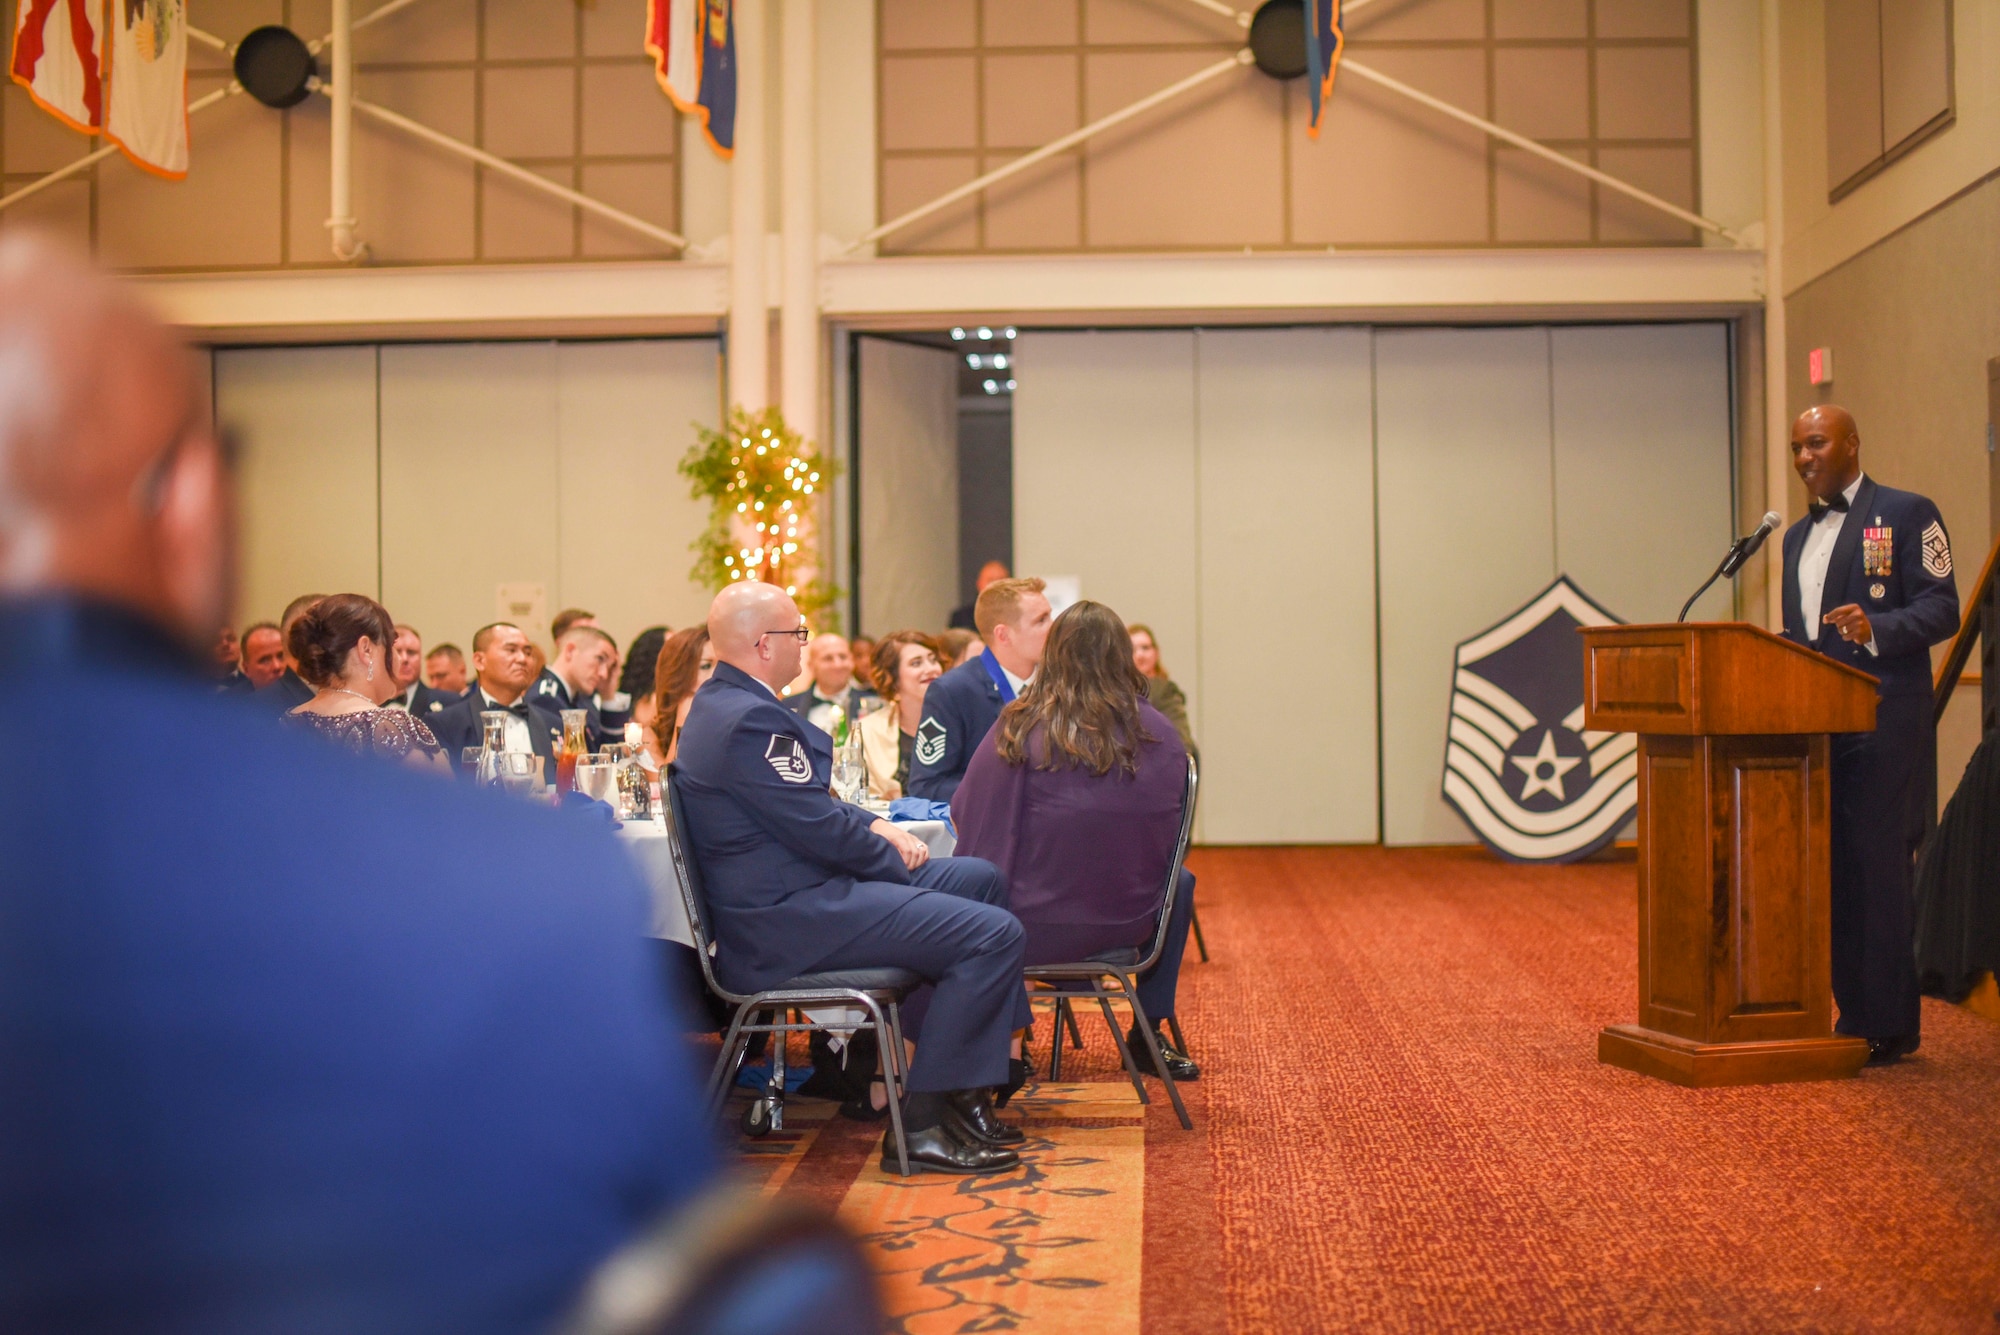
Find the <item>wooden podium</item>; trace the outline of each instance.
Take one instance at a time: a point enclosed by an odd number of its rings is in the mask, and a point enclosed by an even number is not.
[[[1829,733],[1873,730],[1876,679],[1746,623],[1585,627],[1585,727],[1638,734],[1638,1024],[1609,1026],[1599,1035],[1599,1060],[1691,1087],[1849,1077],[1868,1060],[1867,1043],[1831,1032],[1830,945]]]

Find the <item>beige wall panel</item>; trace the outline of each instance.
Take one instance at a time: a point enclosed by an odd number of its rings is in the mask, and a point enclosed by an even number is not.
[[[1591,240],[1591,188],[1588,180],[1570,171],[1523,152],[1503,146],[1497,149],[1495,187],[1496,239],[1503,243],[1579,243]],[[1568,155],[1582,160],[1586,155],[1575,149]]]
[[[1678,47],[1600,48],[1596,54],[1597,127],[1600,137],[1616,139],[1685,139],[1693,136],[1692,97],[1689,49]]]
[[[1494,37],[1502,39],[1584,39],[1589,31],[1589,0],[1493,0]]]
[[[990,56],[984,60],[984,142],[989,147],[1036,148],[1079,127],[1079,72],[1077,56],[1065,54]]]
[[[977,142],[976,63],[972,57],[916,56],[885,60],[881,67],[881,143],[884,150],[973,148]]]
[[[1950,107],[1949,29],[1948,0],[1892,0],[1882,8],[1882,129],[1885,148],[1894,146]]]
[[[1086,232],[1093,246],[1184,247],[1282,243],[1283,235],[1282,86],[1249,68],[1225,75],[1206,86],[1091,140],[1085,148],[1087,167]],[[1161,89],[1214,60],[1206,53],[1089,55],[1085,117],[1095,119]]]
[[[1195,334],[1191,331],[1137,332],[1023,332],[1015,343],[1014,465],[1015,569],[1022,574],[1079,576],[1084,597],[1106,604],[1127,620],[1147,622],[1158,632],[1173,672],[1199,717],[1203,698],[1198,601],[1199,559],[1195,420]]]
[[[553,611],[560,587],[556,345],[551,343],[390,345],[380,351],[380,411],[382,599],[395,615],[418,626],[429,640],[450,639],[469,651],[472,632],[496,618],[497,585],[510,582],[546,583]],[[546,645],[547,625],[522,627]]]
[[[242,451],[237,477],[241,543],[238,624],[278,618],[287,602],[303,593],[359,592],[379,597],[377,503],[376,350],[367,346],[226,350],[214,354],[213,381],[218,422],[238,432]]]
[[[884,50],[972,47],[977,41],[977,14],[975,0],[880,0],[880,40]]]
[[[1877,159],[1883,151],[1880,28],[1880,0],[1826,0],[1826,145],[1828,184],[1837,185]]]
[[[901,628],[940,627],[957,601],[958,521],[957,404],[958,356],[950,351],[866,337],[860,341],[858,466],[854,473],[860,501],[860,631],[879,635]]]
[[[1370,335],[1364,328],[1200,331],[1198,336],[1199,662],[1202,692],[1194,723],[1203,761],[1202,821],[1205,841],[1221,843],[1373,843],[1378,837],[1377,745]],[[1288,661],[1311,665],[1304,691],[1274,692],[1270,641],[1282,634]],[[1197,647],[1166,641],[1164,659],[1178,679]],[[1300,587],[1316,590],[1303,603]]]
[[[1317,141],[1307,138],[1305,89],[1289,84],[1292,181],[1293,241],[1304,244],[1454,244],[1483,242],[1487,236],[1486,136],[1359,79],[1342,81]],[[1369,62],[1394,77],[1481,115],[1485,105],[1485,62],[1479,50],[1417,51],[1384,50],[1369,53]]]
[[[475,92],[475,72],[469,69],[390,69],[360,72],[356,83],[360,96],[451,136],[471,143],[478,134]],[[372,125],[365,117],[357,117],[357,132]],[[365,155],[356,152],[357,176]]]
[[[1156,0],[1084,0],[1084,40],[1091,44],[1241,44],[1242,32],[1231,19],[1189,3],[1161,4]]]
[[[1388,844],[1469,843],[1473,835],[1439,797],[1455,646],[1524,604],[1555,576],[1547,330],[1538,329],[1382,330],[1375,337],[1382,727],[1383,829]]]
[[[0,89],[0,120],[4,120],[4,134],[0,136],[0,163],[9,174],[41,173],[57,169],[86,155],[99,145],[97,141],[69,128],[36,106],[25,91],[9,79]]]
[[[1613,613],[1631,622],[1671,621],[1689,594],[1711,573],[1733,537],[1729,344],[1725,325],[1706,324],[1560,327],[1551,331],[1557,566]],[[1710,590],[1689,614],[1695,621],[1731,618],[1732,594],[1725,580]]]
[[[1698,22],[1698,106],[1700,213],[1734,229],[1745,227],[1763,217],[1763,186],[1761,16],[1756,7],[1729,0],[1700,0]],[[1701,244],[1716,247],[1730,245],[1725,239],[1704,233]]]
[[[590,197],[672,230],[675,222],[676,168],[673,162],[654,163],[608,163],[583,166],[581,191]],[[582,216],[582,245],[585,256],[618,256],[672,258],[677,252],[666,244],[619,225],[584,212]]]
[[[281,120],[249,97],[235,97],[203,113],[191,126],[190,169],[185,181],[167,181],[134,168],[121,157],[109,160],[98,169],[97,234],[100,258],[116,267],[252,266],[277,264],[281,258]],[[189,98],[202,96],[220,84],[216,78],[189,78]]]
[[[1495,121],[1507,128],[1537,140],[1589,138],[1590,126],[1588,50],[1580,46],[1563,48],[1500,48],[1494,52]]]
[[[1691,19],[1691,0],[1595,0],[1597,35],[1606,38],[1676,38],[1688,36]]]
[[[467,61],[478,58],[478,0],[423,0],[359,31],[355,37],[356,58],[365,65],[372,62]],[[290,0],[293,25],[310,40],[331,31],[330,0]]]
[[[570,204],[493,173],[482,173],[482,258],[496,260],[560,259],[569,257],[574,250],[576,210]],[[541,177],[566,186],[571,184],[569,167],[532,168]]]
[[[875,0],[819,0],[816,96],[818,111],[818,185],[819,229],[823,234],[844,238],[859,236],[875,225],[878,186],[876,120]]]
[[[637,632],[658,623],[680,628],[704,620],[712,594],[688,577],[695,558],[688,546],[706,526],[707,506],[693,499],[676,466],[694,442],[694,422],[714,426],[718,399],[718,347],[713,339],[562,343],[556,348],[561,590],[551,589],[551,607],[575,605],[591,608],[624,650]]]
[[[1605,148],[1598,152],[1598,165],[1604,172],[1686,208],[1694,207],[1693,151],[1682,148]],[[1654,208],[1612,190],[1598,189],[1599,237],[1603,242],[1641,241],[1684,244],[1694,239],[1693,229]]]
[[[355,131],[354,194],[360,234],[377,262],[402,263],[471,260],[474,256],[474,167],[462,160],[357,116]],[[358,76],[362,95],[442,131],[469,140],[473,131],[473,74],[469,71],[415,71]],[[330,260],[323,223],[328,211],[327,119],[323,108],[308,116],[294,113],[291,148],[293,253]]]
[[[982,7],[983,41],[990,46],[1022,45],[1029,46],[1054,46],[1074,44],[1080,40],[1080,0],[1006,0],[1002,3],[987,3]]]
[[[582,150],[585,155],[671,154],[675,151],[676,117],[671,101],[660,90],[650,63],[589,66],[583,72],[582,105],[583,109]]]
[[[1485,36],[1485,0],[1377,0],[1367,11],[1353,15],[1345,27],[1347,39],[1360,42],[1395,40],[1479,40]]]
[[[483,15],[484,56],[489,59],[536,59],[574,56],[576,50],[575,16],[577,5],[550,4],[545,0],[481,0]],[[642,27],[633,30],[635,44],[643,33]]]
[[[891,158],[882,162],[882,217],[887,220],[926,203],[977,176],[975,160],[969,157]],[[895,253],[915,253],[972,249],[978,242],[978,201],[974,197],[940,210],[884,239],[883,250]]]
[[[1080,160],[1073,154],[1063,154],[1031,168],[984,192],[985,245],[992,250],[1068,249],[1081,244]],[[983,170],[990,171],[1003,165],[1010,159],[995,156],[984,161]]]
[[[283,0],[203,0],[193,18],[199,27],[234,44],[256,27],[285,23],[285,5]],[[228,71],[231,66],[232,53],[215,50],[199,42],[191,41],[187,44],[188,70],[193,71]],[[321,29],[305,35],[308,41],[321,35]]]
[[[483,71],[480,146],[504,158],[569,157],[574,153],[576,140],[576,90],[574,69],[559,68],[494,68]]]
[[[594,0],[590,5],[581,6],[583,21],[583,54],[587,56],[627,56],[643,50],[634,35],[646,32],[647,0]]]
[[[53,235],[85,252],[89,250],[91,242],[91,191],[89,178],[85,176],[58,183],[0,214],[0,233],[10,229],[33,229]],[[31,183],[32,178],[25,177],[8,182],[8,189],[15,189]]]

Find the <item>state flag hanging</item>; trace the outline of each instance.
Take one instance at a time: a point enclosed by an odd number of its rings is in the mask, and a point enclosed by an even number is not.
[[[1317,139],[1321,122],[1331,98],[1339,61],[1345,46],[1341,15],[1341,0],[1302,0],[1306,11],[1306,33],[1310,111],[1308,126],[1309,137]]]
[[[36,104],[72,128],[90,135],[100,132],[103,122],[100,14],[97,0],[19,0],[9,73]]]
[[[104,132],[136,167],[169,179],[184,179],[189,165],[186,88],[187,32],[185,0],[110,0],[109,99]]]
[[[733,129],[736,88],[733,0],[648,0],[645,48],[654,61],[656,80],[680,112],[697,120],[713,150],[725,159],[733,156]]]

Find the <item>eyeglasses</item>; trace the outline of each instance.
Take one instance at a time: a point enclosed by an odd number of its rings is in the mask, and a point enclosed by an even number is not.
[[[767,631],[757,638],[761,641],[764,637],[776,635],[793,637],[802,646],[810,640],[811,631],[804,625],[792,629]]]

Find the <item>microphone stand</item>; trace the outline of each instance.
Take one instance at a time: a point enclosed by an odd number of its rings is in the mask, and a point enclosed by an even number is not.
[[[1683,624],[1694,603],[1719,579],[1726,575],[1733,575],[1745,562],[1749,554],[1746,550],[1752,539],[1745,535],[1734,540],[1725,556],[1716,569],[1689,598],[1680,610],[1675,624]]]

